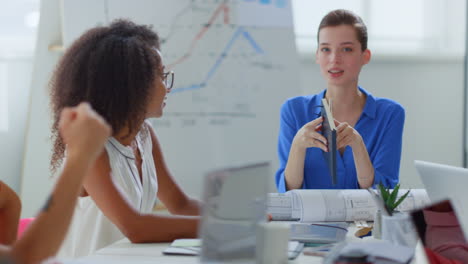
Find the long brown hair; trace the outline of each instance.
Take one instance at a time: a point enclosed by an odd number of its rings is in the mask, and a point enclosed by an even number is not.
[[[65,53],[59,62],[50,83],[51,110],[54,118],[52,128],[53,152],[51,160],[51,169],[53,173],[59,167],[64,156],[65,146],[58,130],[58,125],[60,113],[64,107],[75,106],[86,100],[111,126],[115,134],[125,128],[129,128],[129,134],[139,129],[145,117],[148,100],[153,93],[156,76],[162,73],[161,59],[155,50],[160,48],[158,35],[147,26],[139,25],[127,20],[116,20],[108,26],[101,26],[90,29],[77,39]]]

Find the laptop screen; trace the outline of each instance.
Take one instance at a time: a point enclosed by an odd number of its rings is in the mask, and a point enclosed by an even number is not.
[[[419,210],[413,211],[411,215],[414,224],[421,241],[425,249],[427,260],[431,263],[447,263],[443,261],[456,260],[462,263],[468,263],[468,244],[460,224],[459,218],[449,199],[432,204]]]
[[[266,221],[266,201],[269,177],[271,177],[270,164],[266,162],[264,163],[258,163],[241,167],[221,169],[207,174],[205,178],[203,203],[204,201],[204,206],[200,231],[200,236],[202,239],[202,249],[201,258],[202,262],[236,259],[250,259],[255,257],[255,251],[256,227],[259,222]]]
[[[437,202],[443,200],[450,199],[452,206],[459,217],[459,221],[463,229],[465,236],[468,237],[468,192],[466,191],[468,184],[468,169],[459,167],[422,161],[415,161],[416,168],[427,191],[428,195],[432,202]]]

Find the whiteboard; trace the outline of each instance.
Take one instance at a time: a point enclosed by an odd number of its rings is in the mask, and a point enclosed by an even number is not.
[[[276,152],[280,106],[287,98],[302,93],[299,84],[299,67],[295,45],[290,1],[283,0],[263,1],[244,0],[232,1],[206,0],[179,0],[175,1],[159,0],[61,0],[61,25],[63,33],[63,42],[66,48],[84,31],[96,25],[105,25],[116,18],[129,18],[137,23],[151,25],[161,38],[161,49],[166,67],[175,71],[175,85],[166,102],[166,107],[162,118],[150,120],[161,143],[166,162],[177,181],[190,196],[200,197],[203,177],[207,172],[223,167],[240,166],[254,162],[269,161],[276,167],[277,163]],[[45,124],[41,127],[31,127],[27,137],[34,138],[34,131],[38,129],[49,131]],[[50,142],[44,142],[41,151],[50,158]],[[23,177],[23,185],[27,184],[29,177],[26,168]],[[272,171],[270,187],[273,191],[274,176]],[[32,162],[25,162],[25,168],[32,166]],[[34,115],[37,109],[32,109],[30,114]],[[39,105],[42,110],[48,105]],[[47,170],[40,174],[49,175]]]

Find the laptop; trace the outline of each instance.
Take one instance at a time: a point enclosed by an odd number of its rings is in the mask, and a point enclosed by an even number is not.
[[[432,202],[438,202],[449,198],[459,218],[465,237],[468,237],[468,193],[467,189],[468,183],[468,169],[423,161],[415,160],[415,166],[427,191],[429,197]]]
[[[162,252],[166,255],[187,255],[196,256],[201,255],[201,262],[212,262],[234,260],[250,260],[255,261],[256,229],[257,223],[266,222],[266,203],[268,187],[268,181],[271,176],[271,168],[269,162],[261,162],[244,166],[217,170],[208,173],[205,178],[203,196],[204,206],[200,227],[199,235],[202,239],[178,239]],[[288,259],[295,259],[302,251],[304,244],[296,241],[290,241],[288,247]]]
[[[213,171],[207,174],[205,178],[203,196],[204,206],[199,234],[202,240],[201,258],[202,262],[210,262],[223,260],[246,259],[255,259],[256,229],[257,224],[266,221],[266,201],[268,189],[268,179],[272,176],[269,162],[262,162],[234,168],[226,168]]]
[[[466,263],[468,256],[468,245],[460,224],[460,218],[454,208],[450,200],[443,200],[420,209],[411,212],[411,218],[421,242],[423,246],[421,258],[421,262],[428,263],[440,263],[432,259],[436,258],[434,253],[445,258],[462,261],[462,263]],[[449,243],[456,249],[452,250],[448,248]],[[440,225],[441,218],[445,218],[443,220],[444,226]],[[433,253],[427,253],[425,249],[430,249]],[[461,254],[456,250],[464,252]]]

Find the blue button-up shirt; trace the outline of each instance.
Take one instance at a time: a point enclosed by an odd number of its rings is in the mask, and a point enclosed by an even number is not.
[[[374,169],[374,185],[380,183],[392,188],[398,183],[402,144],[402,138],[405,115],[404,108],[396,102],[389,99],[374,97],[359,86],[360,91],[367,96],[364,109],[354,128],[359,132],[365,144]],[[275,176],[278,192],[287,192],[285,181],[285,170],[292,142],[298,130],[307,123],[319,117],[322,103],[326,90],[316,95],[295,97],[288,100],[284,103],[281,109],[279,138],[278,143],[278,151],[280,166]],[[317,148],[308,148],[305,155],[303,189],[354,189],[359,188],[354,160],[351,147],[347,146],[343,154],[337,153],[337,184],[333,187],[330,174],[321,149]]]

